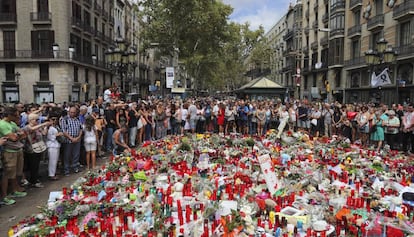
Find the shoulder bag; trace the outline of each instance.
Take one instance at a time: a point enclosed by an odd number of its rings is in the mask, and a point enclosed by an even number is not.
[[[39,142],[33,143],[32,144],[32,139],[30,135],[30,133],[27,137],[27,138],[29,142],[30,147],[33,153],[41,153],[45,151],[46,151],[47,147],[45,143],[42,138]]]

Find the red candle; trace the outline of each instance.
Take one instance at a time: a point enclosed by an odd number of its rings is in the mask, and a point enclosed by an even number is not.
[[[191,214],[192,210],[190,206],[191,205],[186,205],[186,223],[189,223],[191,220]]]

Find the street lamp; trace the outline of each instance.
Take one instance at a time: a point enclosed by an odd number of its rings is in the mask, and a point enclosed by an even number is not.
[[[365,61],[370,67],[370,75],[374,75],[376,67],[381,68],[385,64],[389,64],[394,62],[398,53],[394,51],[391,45],[388,45],[388,43],[383,37],[376,42],[376,50],[372,49],[369,49],[369,50],[365,52]],[[396,80],[397,99],[398,97],[398,84]],[[379,90],[381,90],[381,86],[378,86]]]
[[[133,75],[133,81],[135,78],[135,69],[137,65],[136,58],[137,51],[135,46],[128,46],[123,39],[117,39],[114,46],[108,49],[105,53],[107,63],[109,67],[115,74],[120,76],[121,88],[121,92],[124,93],[126,89],[125,86],[125,80],[124,76],[127,76],[132,69]]]

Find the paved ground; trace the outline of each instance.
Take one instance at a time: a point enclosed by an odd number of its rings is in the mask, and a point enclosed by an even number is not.
[[[8,236],[7,233],[10,227],[17,224],[20,221],[26,217],[39,212],[38,206],[46,205],[51,191],[58,191],[62,190],[62,187],[67,187],[71,185],[77,178],[83,176],[86,171],[83,171],[76,174],[74,173],[67,177],[63,176],[57,181],[51,181],[47,179],[47,165],[45,162],[41,162],[41,166],[40,170],[41,180],[45,187],[43,188],[28,188],[27,191],[28,195],[26,197],[22,198],[15,199],[16,203],[13,205],[0,207],[0,236]],[[109,160],[107,159],[97,159],[97,167]]]

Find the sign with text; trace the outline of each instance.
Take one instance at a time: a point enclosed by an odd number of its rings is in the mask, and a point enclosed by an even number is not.
[[[166,67],[166,88],[173,88],[174,76],[174,67]]]
[[[273,195],[278,189],[283,188],[282,183],[277,177],[270,157],[269,154],[264,154],[266,155],[259,156],[258,159],[267,187],[271,194]]]

